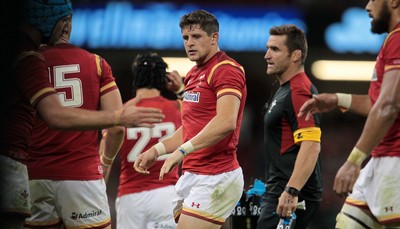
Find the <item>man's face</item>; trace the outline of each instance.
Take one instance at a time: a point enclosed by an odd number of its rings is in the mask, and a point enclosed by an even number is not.
[[[192,25],[182,28],[182,36],[184,43],[185,50],[188,57],[191,61],[195,61],[197,65],[202,64],[211,58],[210,53],[213,45],[216,45],[217,33],[215,33],[210,36],[203,30],[201,29],[199,25]]]
[[[389,32],[389,26],[391,15],[391,13],[387,4],[387,0],[370,0],[367,5],[366,8],[370,17],[372,18],[371,25],[371,30],[373,33],[380,34],[384,33]]]
[[[267,68],[266,73],[270,76],[275,76],[279,77],[286,72],[290,65],[291,61],[291,55],[288,50],[287,46],[285,44],[287,37],[286,35],[271,35],[268,40],[266,45],[267,49],[266,53],[264,57],[267,63]]]
[[[58,21],[55,25],[48,43],[48,45],[54,45],[60,43],[69,43],[72,27],[72,15],[70,15],[68,16],[63,18]]]

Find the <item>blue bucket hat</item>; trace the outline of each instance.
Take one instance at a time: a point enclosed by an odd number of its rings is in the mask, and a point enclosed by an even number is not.
[[[67,16],[72,14],[72,6],[70,0],[27,0],[25,8],[25,17],[28,22],[29,23],[40,31],[45,38],[49,38],[50,37],[54,27],[59,20]]]

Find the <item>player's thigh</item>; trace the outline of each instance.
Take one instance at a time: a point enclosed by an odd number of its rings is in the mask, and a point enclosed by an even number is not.
[[[62,181],[62,185],[57,193],[56,205],[59,214],[66,228],[93,227],[105,227],[110,225],[111,221],[105,182],[103,178],[96,180],[79,181],[69,180]]]
[[[150,192],[149,200],[147,205],[149,217],[153,219],[160,220],[168,218],[173,218],[173,200],[177,198],[177,195],[175,191],[174,186],[170,185],[172,186],[168,186],[160,188],[155,189]]]
[[[362,190],[365,194],[365,198],[368,204],[369,209],[381,224],[386,224],[386,222],[400,221],[400,173],[397,171],[400,163],[400,157],[381,157],[379,158],[372,158],[371,161],[373,169],[369,176],[372,177],[368,182],[362,184]]]
[[[28,228],[42,227],[51,228],[60,228],[62,221],[59,216],[56,207],[55,198],[58,189],[60,185],[60,181],[48,180],[30,180],[29,182],[31,191],[32,213],[31,217],[27,218],[25,221],[25,227]]]
[[[382,227],[376,220],[372,215],[371,213],[365,210],[355,206],[350,205],[345,203],[336,218],[336,224],[335,228],[338,229],[362,229],[369,228],[378,229],[382,229]]]
[[[220,224],[215,224],[211,222],[199,219],[200,218],[193,217],[188,215],[182,214],[179,219],[179,222],[177,226],[177,229],[189,229],[187,228],[194,229],[217,229],[221,228],[222,225]]]
[[[143,191],[139,193],[135,193],[123,195],[117,198],[115,203],[116,209],[116,216],[117,218],[116,225],[118,229],[142,229],[146,228],[147,222],[146,211],[147,201],[144,197],[145,195]]]
[[[396,191],[400,189],[400,173],[396,172],[400,163],[400,157],[381,157],[379,158],[371,158],[367,165],[362,169],[350,195],[346,199],[346,203],[350,205],[357,206],[362,209],[369,209],[369,210],[377,221],[383,224],[400,220],[400,192]]]
[[[243,191],[243,176],[241,168],[228,172],[220,174],[207,176],[203,175],[197,175],[197,183],[192,187],[189,195],[184,199],[182,213],[188,215],[214,223],[222,225],[229,216],[239,200]]]
[[[155,189],[151,191],[151,196],[148,202],[148,206],[147,213],[148,218],[147,229],[160,228],[167,228],[172,229],[176,228],[176,224],[174,218],[173,211],[174,207],[172,202],[177,196],[173,185]]]
[[[28,216],[31,214],[30,207],[30,195],[28,179],[28,174],[27,170],[26,165],[23,164],[6,156],[0,154],[0,214],[5,214],[9,213],[18,214],[18,218],[23,218]]]

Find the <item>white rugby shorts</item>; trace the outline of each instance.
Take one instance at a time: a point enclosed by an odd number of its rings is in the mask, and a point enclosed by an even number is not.
[[[243,169],[239,168],[232,171],[214,175],[200,175],[188,172],[185,172],[179,179],[175,187],[178,197],[173,201],[174,209],[174,216],[176,220],[181,214],[187,215],[211,222],[212,223],[222,225],[229,216],[241,197],[243,192],[244,182],[242,170]]]
[[[173,209],[172,200],[177,197],[173,184],[168,186],[142,192],[129,194],[121,196],[116,199],[117,227],[119,229],[145,229],[164,228],[173,229],[177,227],[173,217]]]
[[[385,221],[400,220],[400,174],[399,169],[400,161],[400,157],[380,157],[378,158],[372,158],[361,171],[359,176],[354,186],[352,193],[346,198],[346,203],[364,208],[367,206],[380,223],[384,223]]]
[[[109,225],[111,222],[110,213],[106,191],[106,186],[103,178],[98,180],[79,181],[77,180],[29,180],[30,185],[32,204],[32,216],[25,221],[25,226],[41,225],[39,226],[54,225],[62,221],[66,228],[80,228],[101,227]]]

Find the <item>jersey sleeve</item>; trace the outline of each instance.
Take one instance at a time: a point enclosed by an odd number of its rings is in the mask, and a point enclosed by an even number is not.
[[[219,98],[224,95],[234,95],[241,99],[246,86],[246,81],[243,67],[240,66],[230,61],[225,61],[216,65],[211,71],[209,76],[207,80],[209,84],[214,90],[216,94],[217,98]]]
[[[112,73],[112,70],[109,64],[104,59],[97,55],[95,55],[96,61],[97,72],[101,78],[100,83],[100,92],[102,97],[104,95],[111,91],[118,89],[117,85],[116,84],[115,79]]]
[[[316,89],[313,86],[310,81],[301,80],[300,81],[298,77],[291,87],[291,92],[290,103],[290,108],[287,115],[293,132],[293,138],[295,143],[307,140],[313,141],[320,142],[321,138],[320,119],[320,114],[316,114],[312,116],[310,120],[307,121],[303,118],[298,117],[298,113],[301,107],[307,100],[311,98],[313,93],[317,93]]]
[[[390,71],[395,69],[396,70],[400,70],[400,29],[397,29],[388,35],[388,37],[385,42],[383,46],[385,52],[384,61],[384,72]]]
[[[34,51],[29,51],[21,54],[14,68],[15,72],[15,77],[16,83],[21,91],[24,97],[29,100],[34,107],[39,101],[47,96],[53,94],[57,94],[49,79],[49,73],[47,67],[46,61],[42,54]]]

